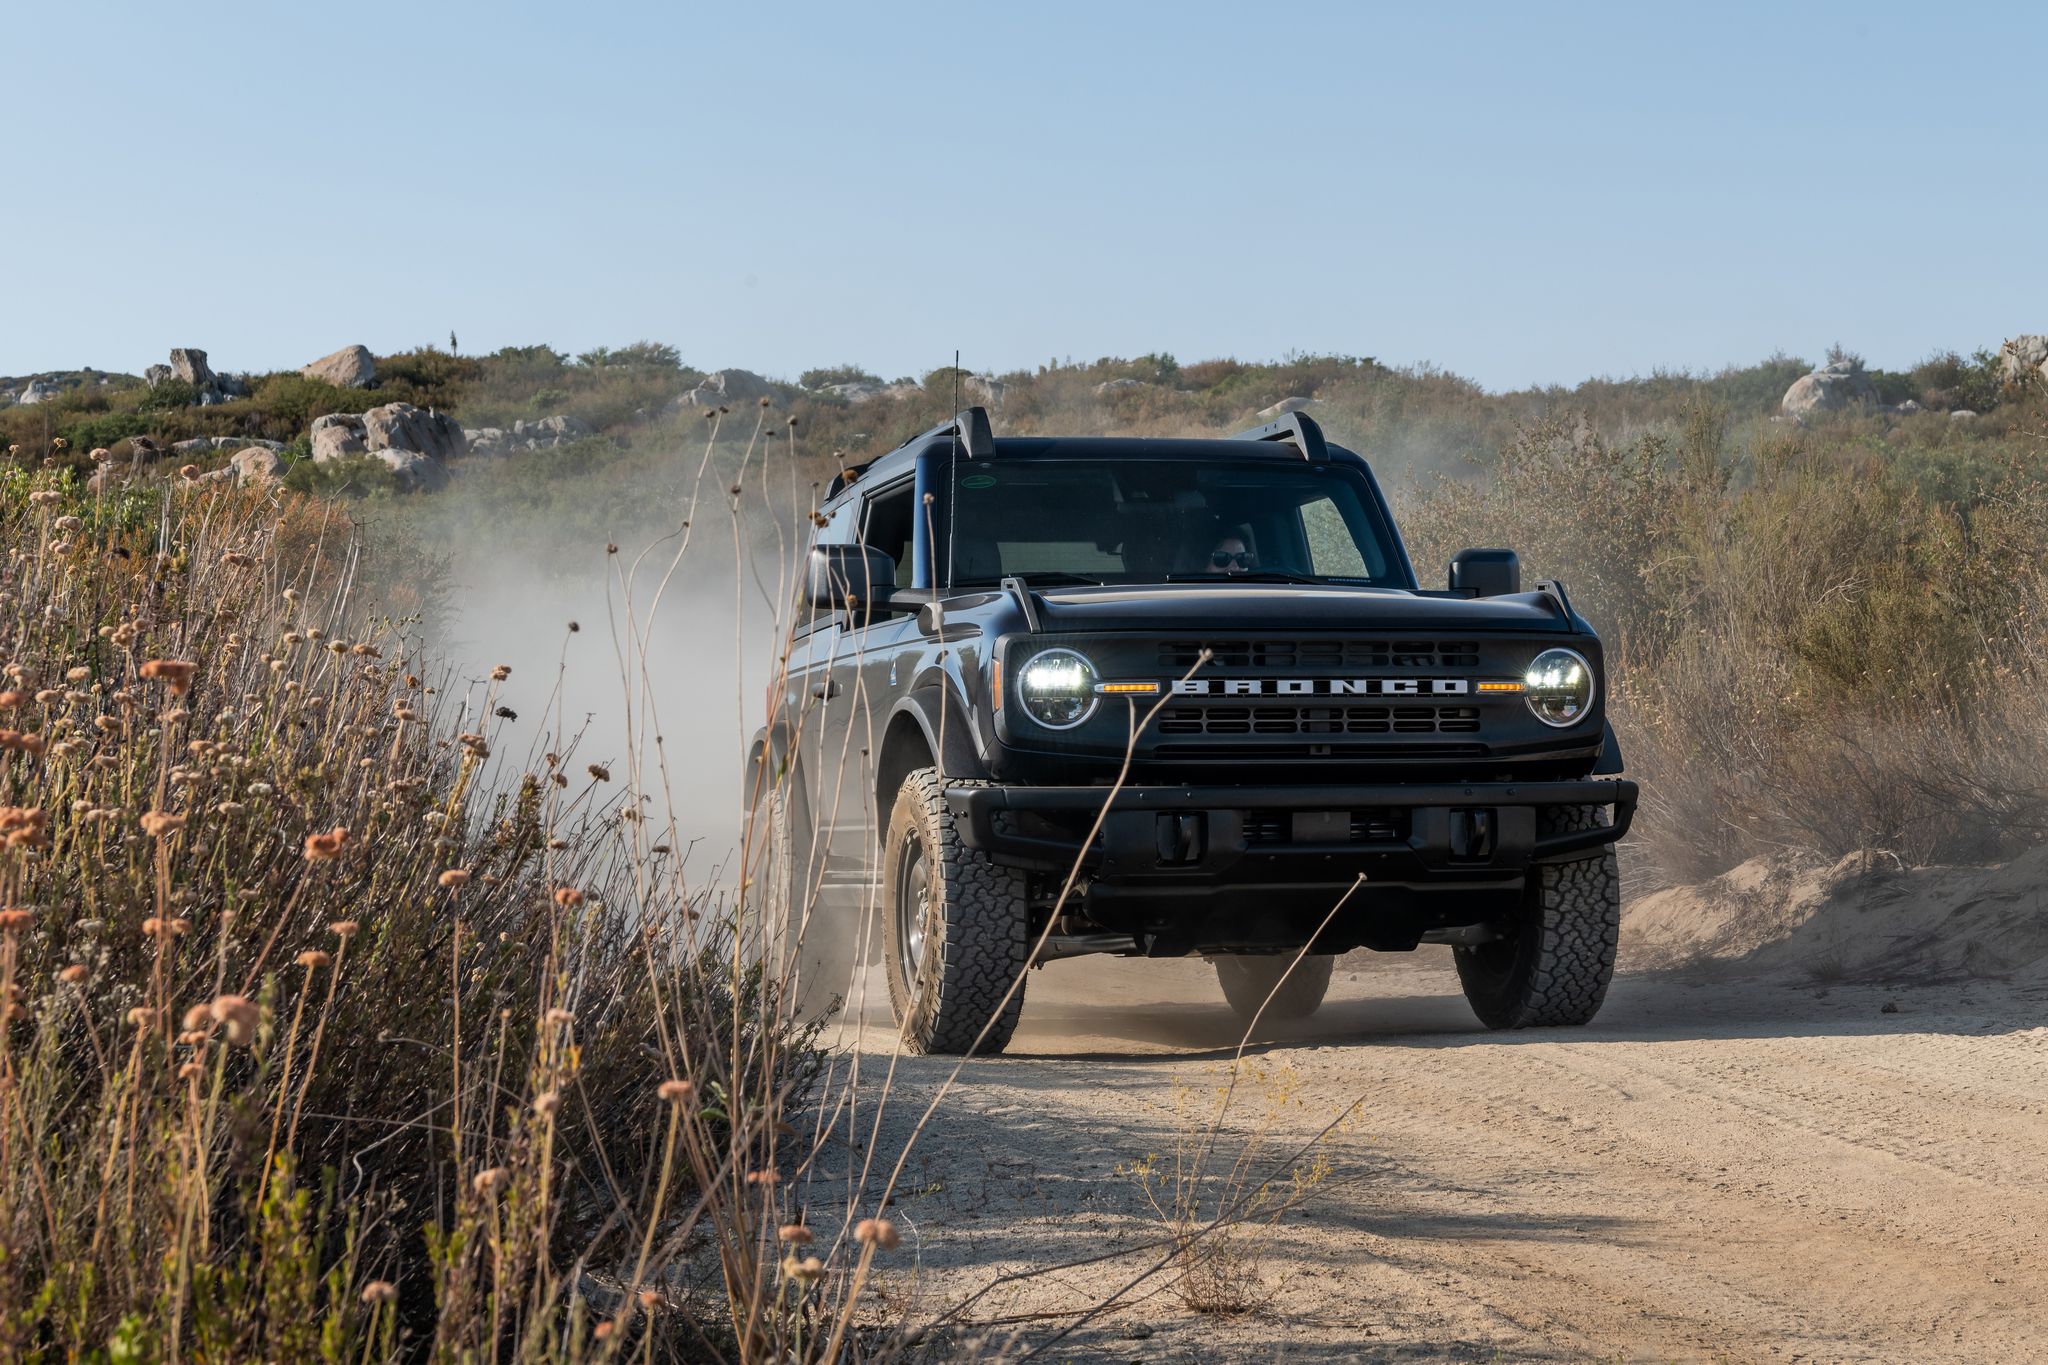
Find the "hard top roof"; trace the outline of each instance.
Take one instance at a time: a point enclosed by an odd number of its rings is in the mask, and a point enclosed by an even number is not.
[[[1328,458],[1330,454],[1360,460],[1352,450],[1325,442],[1319,427],[1303,414],[1291,413],[1268,425],[1228,437],[1205,438],[1101,436],[1097,435],[989,437],[985,412],[977,408],[918,435],[865,465],[851,466],[834,482],[826,501],[835,501],[856,483],[869,484],[909,470],[923,453],[957,444],[962,463],[975,459],[1090,459],[1200,461],[1223,459],[1286,462]]]

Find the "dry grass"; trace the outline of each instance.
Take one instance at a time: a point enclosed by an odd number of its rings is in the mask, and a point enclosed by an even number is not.
[[[1853,432],[1765,427],[1738,436],[1714,409],[1698,408],[1675,431],[1616,442],[1579,419],[1546,420],[1523,432],[1485,484],[1444,481],[1415,499],[1404,519],[1425,563],[1463,544],[1510,544],[1522,550],[1526,578],[1558,576],[1607,642],[1613,716],[1630,769],[1645,784],[1631,873],[1646,883],[1704,879],[1755,853],[1790,847],[1833,857],[1861,849],[1886,849],[1913,863],[2004,858],[2048,831],[2048,711],[2044,711],[2048,579],[2038,551],[2048,540],[2048,487],[2031,466],[1975,472],[1953,496],[1932,495],[1913,459],[1844,441]]]
[[[317,501],[162,484],[99,501],[16,471],[0,487],[0,658],[8,662],[0,756],[0,1320],[0,1358],[127,1360],[809,1358],[846,1347],[868,1269],[895,1241],[886,1223],[807,1229],[781,1190],[796,1131],[786,1120],[815,1078],[818,1057],[738,944],[736,909],[690,881],[661,817],[568,749],[504,763],[503,670],[465,684],[427,677],[396,631],[350,601],[356,551],[344,519]]]
[[[1357,1108],[1356,1104],[1305,1149],[1282,1153],[1276,1140],[1291,1112],[1306,1107],[1295,1071],[1284,1064],[1248,1064],[1235,1060],[1210,1097],[1191,1085],[1175,1087],[1176,1141],[1168,1153],[1150,1153],[1127,1168],[1165,1231],[1173,1265],[1172,1289],[1184,1307],[1199,1314],[1228,1317],[1258,1312],[1270,1304],[1283,1285],[1267,1267],[1277,1221],[1299,1207],[1331,1177],[1334,1165],[1325,1142]]]

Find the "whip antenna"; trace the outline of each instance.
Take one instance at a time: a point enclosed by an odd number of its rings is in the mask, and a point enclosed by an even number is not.
[[[959,418],[960,414],[960,352],[956,347],[951,379],[953,392],[952,412],[953,424],[948,473],[949,487],[948,491],[946,589],[950,590],[954,583],[958,476],[957,465],[960,446]]]

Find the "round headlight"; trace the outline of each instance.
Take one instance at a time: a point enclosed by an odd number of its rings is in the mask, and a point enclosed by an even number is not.
[[[1088,658],[1071,649],[1053,648],[1033,656],[1019,672],[1018,690],[1023,708],[1037,723],[1052,729],[1069,729],[1087,720],[1099,703],[1095,688],[1098,677]]]
[[[1581,655],[1569,649],[1555,648],[1544,651],[1530,664],[1525,677],[1525,699],[1532,713],[1542,722],[1553,727],[1565,727],[1580,721],[1593,706],[1595,683],[1591,667]]]

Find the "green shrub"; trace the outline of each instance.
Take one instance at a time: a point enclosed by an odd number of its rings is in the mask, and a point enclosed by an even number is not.
[[[157,412],[177,410],[194,406],[198,403],[199,393],[193,385],[177,378],[164,378],[148,390],[138,405],[141,411]]]
[[[837,366],[810,369],[802,372],[797,381],[800,387],[807,390],[817,390],[830,385],[860,382],[879,382],[879,377],[859,366],[850,364]]]

